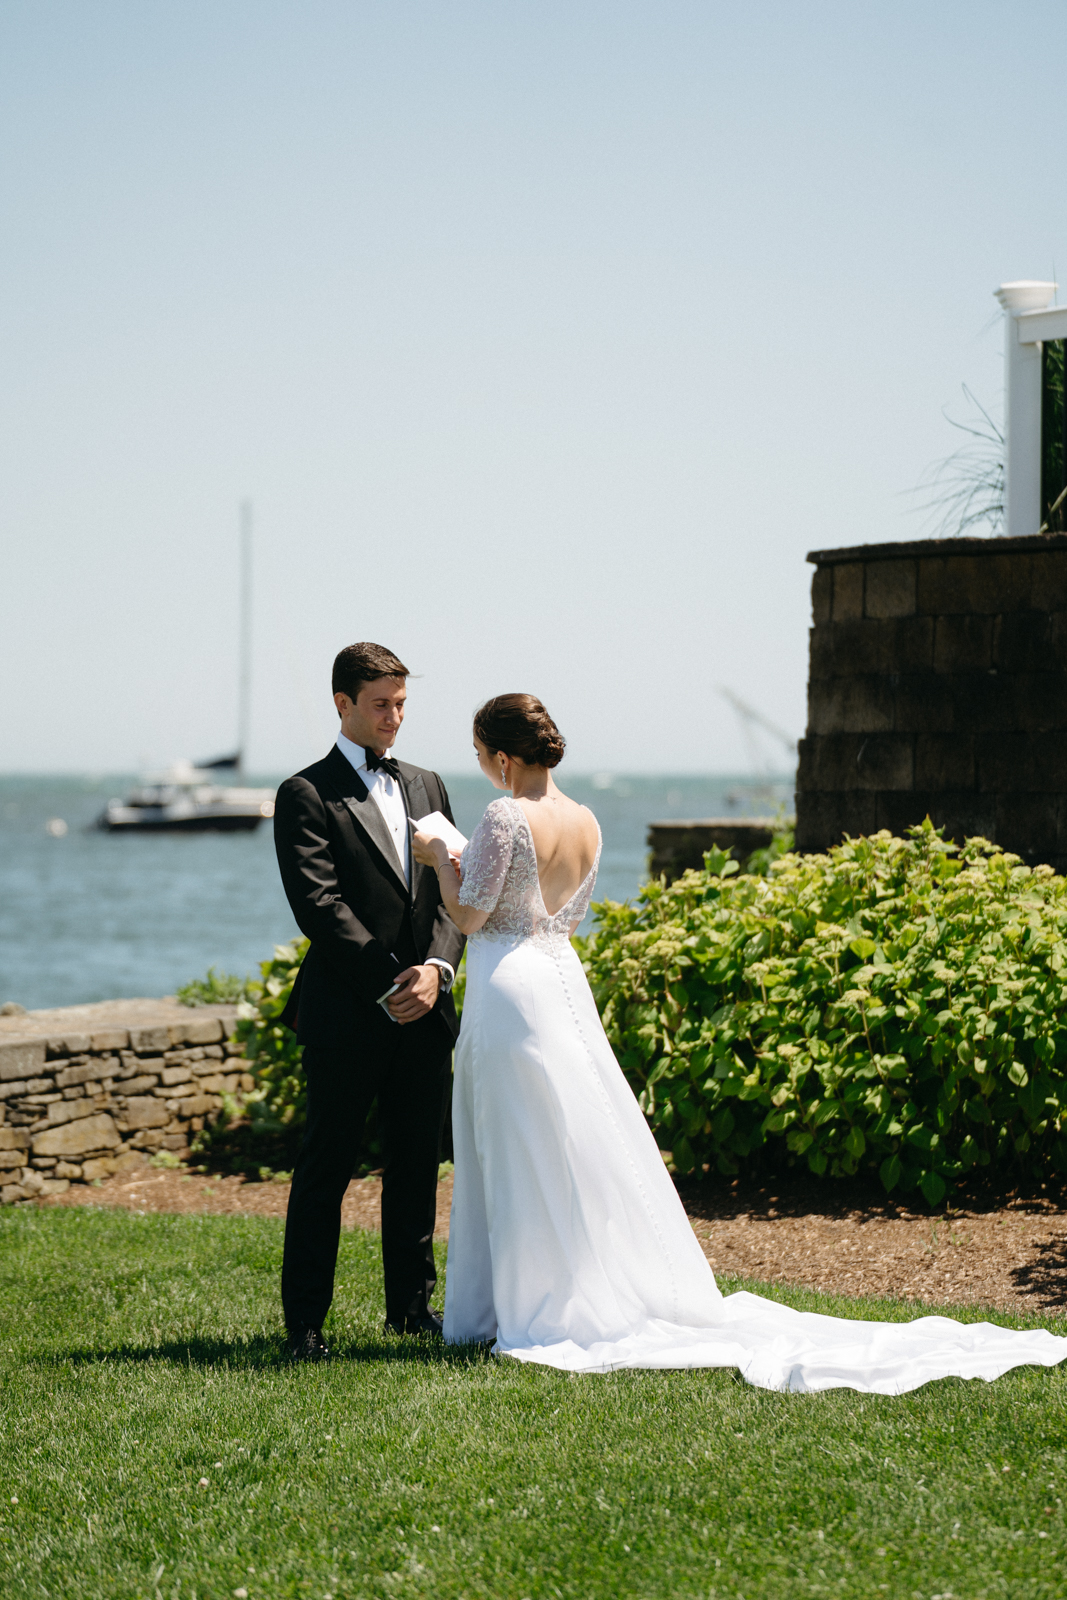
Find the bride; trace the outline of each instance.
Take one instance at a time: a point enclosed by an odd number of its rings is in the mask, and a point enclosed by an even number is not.
[[[503,796],[490,803],[455,869],[442,840],[418,832],[413,845],[418,860],[437,869],[445,908],[468,938],[466,995],[455,1063],[453,1118],[455,1171],[448,1254],[444,1332],[447,1341],[494,1341],[494,1352],[575,1372],[601,1373],[622,1367],[669,1368],[736,1367],[753,1386],[810,1392],[839,1386],[895,1395],[944,1376],[995,1378],[1016,1365],[1055,1365],[1067,1357],[1067,1338],[927,1316],[905,1324],[841,1319],[798,1311],[746,1292],[723,1297],[664,1166],[660,1152],[608,1043],[571,936],[590,905],[602,846],[596,818],[557,789],[551,773],[563,756],[564,740],[542,703],[530,694],[507,694],[486,702],[474,719],[474,744],[482,771]]]

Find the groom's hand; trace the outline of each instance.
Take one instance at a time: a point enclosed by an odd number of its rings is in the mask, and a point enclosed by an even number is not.
[[[435,965],[416,965],[406,969],[398,975],[396,981],[399,986],[388,1002],[388,1009],[397,1022],[403,1024],[412,1022],[427,1014],[437,1002],[440,983],[440,968]]]

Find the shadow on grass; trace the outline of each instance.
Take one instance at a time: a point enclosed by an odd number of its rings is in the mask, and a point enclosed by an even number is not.
[[[115,1363],[134,1365],[158,1362],[198,1369],[248,1370],[293,1370],[305,1366],[321,1366],[328,1371],[351,1363],[416,1365],[446,1367],[485,1365],[492,1359],[486,1344],[445,1344],[435,1340],[409,1338],[334,1339],[331,1343],[332,1359],[325,1363],[301,1363],[291,1360],[282,1337],[262,1334],[241,1340],[227,1340],[202,1337],[138,1345],[131,1342],[111,1347],[74,1349],[56,1353],[47,1358],[51,1364],[93,1365]]]
[[[1031,1244],[1035,1258],[1012,1269],[1010,1276],[1018,1289],[1033,1299],[1043,1310],[1053,1311],[1062,1316],[1067,1310],[1067,1242],[1060,1236],[1043,1242]]]

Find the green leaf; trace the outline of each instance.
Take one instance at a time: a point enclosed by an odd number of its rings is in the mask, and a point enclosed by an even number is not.
[[[809,1120],[813,1127],[819,1127],[828,1121],[840,1115],[842,1108],[839,1102],[833,1099],[828,1099],[814,1105],[809,1111]]]
[[[849,945],[850,950],[862,960],[866,960],[874,954],[877,947],[875,941],[865,937],[861,937],[852,940]]]
[[[901,1175],[901,1163],[897,1155],[892,1155],[883,1161],[879,1169],[880,1178],[887,1192],[891,1192],[898,1182]]]
[[[691,1147],[687,1138],[683,1135],[675,1141],[672,1150],[672,1156],[675,1167],[679,1173],[685,1174],[692,1171],[695,1165],[695,1158]]]
[[[938,1205],[946,1192],[946,1186],[944,1181],[938,1173],[933,1171],[926,1171],[920,1179],[920,1187],[925,1198],[932,1207]]]
[[[735,1124],[735,1118],[729,1107],[724,1107],[711,1118],[711,1131],[714,1138],[720,1142],[724,1142],[734,1130]]]

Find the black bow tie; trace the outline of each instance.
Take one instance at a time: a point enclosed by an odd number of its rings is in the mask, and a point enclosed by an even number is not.
[[[401,777],[399,766],[396,760],[386,755],[379,756],[373,749],[365,748],[365,759],[367,770],[371,773],[380,770],[398,781]]]

